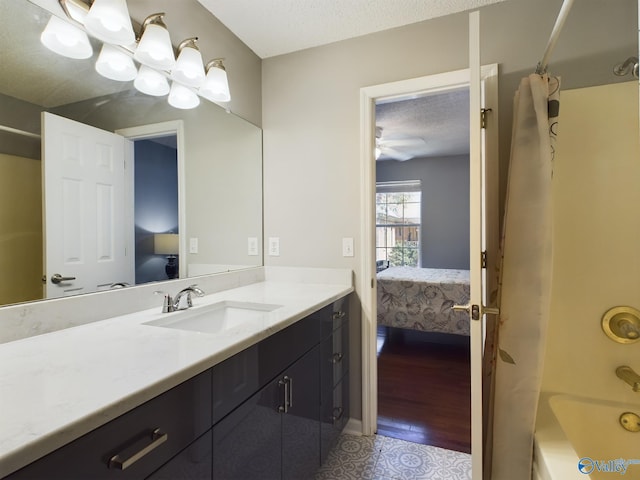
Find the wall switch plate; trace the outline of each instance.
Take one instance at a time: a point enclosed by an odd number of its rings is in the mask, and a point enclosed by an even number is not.
[[[257,237],[248,237],[248,255],[251,256],[257,256],[259,255],[258,248],[258,241]]]
[[[342,251],[343,257],[353,257],[354,255],[354,239],[351,237],[347,237],[342,239]]]
[[[269,256],[279,256],[280,254],[280,248],[279,237],[269,237],[268,242],[268,252]]]
[[[197,254],[198,252],[198,237],[194,237],[189,239],[189,253],[192,254]]]

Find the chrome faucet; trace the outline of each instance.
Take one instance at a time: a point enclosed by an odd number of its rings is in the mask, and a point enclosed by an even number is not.
[[[179,291],[173,300],[170,295],[165,292],[159,291],[153,292],[156,294],[160,294],[164,295],[164,298],[162,312],[167,313],[187,309],[193,306],[192,299],[192,294],[200,297],[205,295],[205,292],[194,284]]]
[[[627,366],[619,366],[616,370],[616,375],[621,379],[631,386],[634,392],[640,392],[640,377],[631,367]]]

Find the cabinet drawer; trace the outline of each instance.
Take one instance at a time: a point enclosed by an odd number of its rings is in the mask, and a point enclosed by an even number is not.
[[[336,301],[331,305],[326,307],[318,312],[322,321],[322,337],[324,338],[330,335],[335,330],[348,323],[348,303],[349,295]]]
[[[115,479],[140,479],[146,477],[186,447],[199,436],[206,432],[211,426],[211,372],[207,371],[185,382],[29,465],[6,478],[12,479],[80,479],[84,480]],[[122,461],[126,468],[121,469],[112,460]],[[158,431],[154,438],[151,433]],[[144,451],[145,455],[136,455]]]
[[[322,403],[321,434],[321,464],[325,461],[331,449],[335,444],[338,437],[349,419],[349,378],[347,374],[334,388],[331,395]]]
[[[212,430],[210,430],[190,445],[149,477],[146,480],[175,480],[179,479],[190,480],[212,480]]]
[[[348,324],[334,331],[331,336],[323,340],[321,350],[321,373],[322,391],[330,391],[343,377],[348,370],[349,366],[349,345]]]
[[[265,385],[281,372],[320,342],[321,324],[318,316],[324,309],[302,319],[283,330],[267,338],[258,344],[258,351],[259,361],[258,368],[259,382],[261,387]]]

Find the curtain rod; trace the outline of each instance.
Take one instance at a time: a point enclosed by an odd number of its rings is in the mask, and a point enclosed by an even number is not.
[[[41,135],[17,129],[3,125],[0,125],[0,131],[5,131],[7,132],[12,133],[31,138],[40,139]]]
[[[568,16],[570,10],[575,0],[564,0],[554,26],[548,42],[542,59],[538,64],[535,71],[536,74],[542,74],[546,73],[549,59],[557,41],[561,31]]]

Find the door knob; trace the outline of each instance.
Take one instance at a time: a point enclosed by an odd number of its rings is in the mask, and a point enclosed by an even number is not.
[[[481,315],[481,310],[479,305],[474,304],[472,305],[454,305],[450,308],[455,311],[462,311],[467,313],[471,313],[472,320],[479,320]],[[499,314],[499,309],[494,307],[486,307],[482,306],[482,314],[497,315]]]
[[[77,278],[75,277],[64,277],[56,272],[51,278],[51,282],[55,284],[58,284],[62,282],[74,280]]]

